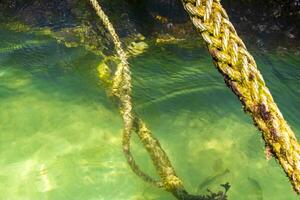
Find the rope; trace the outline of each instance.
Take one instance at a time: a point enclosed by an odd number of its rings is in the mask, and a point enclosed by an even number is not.
[[[123,137],[122,139],[123,151],[126,157],[127,161],[132,169],[138,176],[142,177],[145,181],[153,183],[157,185],[161,184],[154,180],[148,175],[142,172],[134,160],[130,150],[130,140],[134,122],[135,115],[132,113],[131,92],[131,76],[126,54],[122,48],[120,40],[108,18],[96,0],[90,0],[90,1],[96,12],[109,32],[111,36],[118,56],[121,62],[118,66],[113,79],[112,83],[112,93],[120,102],[120,108],[124,124]]]
[[[214,63],[217,68],[224,77],[226,83],[238,97],[243,105],[245,111],[252,115],[254,123],[261,132],[267,148],[269,148],[284,170],[291,182],[295,191],[300,195],[300,147],[295,135],[284,119],[271,94],[264,81],[262,76],[258,70],[254,59],[247,50],[243,42],[236,32],[219,0],[182,0],[185,9],[188,13],[195,27],[205,41]]]
[[[211,191],[210,195],[198,196],[188,194],[184,188],[182,181],[180,180],[171,164],[170,160],[158,141],[152,134],[143,121],[137,117],[133,110],[131,99],[131,78],[130,69],[127,60],[126,54],[122,48],[120,40],[108,18],[96,0],[89,0],[94,9],[111,36],[118,56],[121,61],[114,75],[111,86],[112,94],[119,102],[120,106],[120,110],[123,120],[124,125],[122,145],[123,143],[123,151],[130,166],[133,171],[144,180],[152,183],[159,187],[161,187],[170,192],[178,199],[185,200],[223,200],[227,198],[226,193],[230,186],[227,184],[221,185],[225,188],[225,192],[213,193]],[[144,147],[147,151],[162,181],[156,181],[142,171],[135,162],[130,150],[130,142],[131,134],[133,131],[137,134]],[[106,74],[101,76],[106,83],[110,83],[110,76]]]
[[[123,151],[130,166],[135,173],[146,181],[153,183],[159,187],[163,187],[167,190],[172,192],[175,191],[184,191],[182,181],[178,178],[166,154],[160,145],[158,140],[153,136],[146,126],[144,122],[135,115],[132,110],[131,95],[131,75],[126,55],[121,46],[121,42],[112,25],[96,0],[90,0],[93,7],[112,37],[117,53],[121,61],[114,75],[112,87],[112,94],[119,100],[120,104],[121,115],[122,115],[124,124],[123,139]],[[131,134],[134,130],[148,152],[162,180],[161,182],[153,180],[152,178],[140,170],[133,158],[130,151],[130,142]]]

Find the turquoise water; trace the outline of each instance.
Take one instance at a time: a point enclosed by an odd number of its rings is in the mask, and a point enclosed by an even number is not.
[[[0,166],[0,200],[108,200],[112,199],[129,200],[173,200],[173,196],[144,182],[131,172],[122,153],[121,142],[122,122],[116,107],[107,97],[98,80],[97,67],[101,61],[99,57],[83,48],[68,48],[49,37],[27,33],[20,33],[1,29],[0,34]],[[221,76],[213,66],[204,48],[175,45],[155,45],[149,42],[149,47],[145,53],[130,59],[132,69],[134,102],[136,110],[160,141],[189,192],[194,193],[204,193],[206,189],[219,190],[222,183],[229,182],[232,186],[228,194],[230,200],[294,200],[299,199],[292,190],[289,182],[282,170],[274,159],[267,161],[264,154],[264,143],[259,132],[252,124],[250,117],[244,113],[238,100],[225,85]],[[284,115],[299,137],[300,129],[299,121],[300,115],[300,58],[288,53],[280,56],[273,53],[266,54],[254,54],[267,83]],[[136,138],[134,138],[133,153],[144,170],[156,176],[150,160]]]

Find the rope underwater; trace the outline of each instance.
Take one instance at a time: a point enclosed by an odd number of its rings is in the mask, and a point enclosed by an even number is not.
[[[225,188],[225,192],[212,193],[209,195],[201,196],[191,195],[185,190],[182,182],[176,173],[167,155],[156,138],[152,134],[143,121],[137,117],[133,110],[131,99],[131,76],[126,54],[122,48],[120,40],[108,18],[96,0],[89,0],[97,14],[107,29],[111,36],[118,56],[121,62],[118,66],[113,78],[111,86],[112,94],[119,102],[120,106],[120,111],[124,122],[123,139],[123,151],[130,166],[133,171],[144,180],[151,183],[172,193],[177,199],[184,200],[226,200],[226,193],[230,186],[227,184],[221,185]],[[156,181],[142,171],[138,166],[134,160],[130,150],[130,142],[131,134],[133,131],[137,133],[138,137],[149,154],[156,169],[162,181]],[[105,77],[106,81],[110,77]]]
[[[244,110],[252,115],[254,123],[262,133],[267,148],[269,148],[282,167],[289,178],[296,192],[300,194],[300,147],[293,132],[284,119],[264,81],[256,66],[255,60],[248,52],[243,42],[239,37],[236,32],[219,0],[182,0],[185,9],[188,13],[195,27],[200,33],[207,45],[209,51],[217,68],[224,77],[226,83],[239,98],[243,105]],[[112,37],[118,56],[121,62],[118,66],[113,78],[111,88],[113,96],[119,100],[121,113],[124,121],[123,142],[123,151],[130,166],[134,172],[145,180],[165,189],[170,192],[179,199],[225,199],[228,187],[224,186],[226,190],[225,193],[214,194],[210,197],[206,196],[203,197],[190,195],[186,192],[181,181],[176,174],[166,154],[160,145],[158,141],[151,133],[141,119],[138,118],[133,111],[131,100],[131,80],[130,71],[125,52],[123,51],[121,43],[112,25],[96,0],[89,0]],[[130,138],[133,131],[137,133],[138,136],[147,150],[162,180],[156,181],[139,169],[132,156],[130,150]]]
[[[243,105],[244,110],[252,116],[254,123],[262,133],[267,149],[270,149],[273,154],[280,164],[289,178],[295,191],[300,195],[300,147],[295,135],[284,119],[271,94],[264,81],[262,76],[256,66],[255,60],[247,50],[243,42],[239,37],[236,32],[219,0],[182,0],[185,9],[188,13],[195,27],[206,43],[210,54],[216,67],[224,77],[226,83],[240,100]]]

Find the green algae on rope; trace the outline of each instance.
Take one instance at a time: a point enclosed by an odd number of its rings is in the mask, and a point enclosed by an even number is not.
[[[189,15],[195,27],[206,43],[215,65],[219,71],[224,77],[226,83],[239,98],[243,105],[245,111],[251,114],[254,123],[262,133],[267,148],[269,148],[284,170],[291,182],[295,191],[300,195],[300,146],[293,132],[283,117],[263,79],[262,75],[257,68],[254,58],[251,56],[243,42],[237,34],[234,27],[231,23],[225,10],[222,6],[219,0],[182,0],[185,9]]]

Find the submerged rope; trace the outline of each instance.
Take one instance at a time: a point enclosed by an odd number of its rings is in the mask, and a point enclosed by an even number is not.
[[[224,77],[226,83],[239,98],[243,105],[244,110],[252,115],[254,123],[262,133],[267,148],[270,148],[272,152],[277,159],[289,178],[295,191],[300,195],[300,147],[295,135],[284,119],[279,109],[274,101],[270,92],[266,86],[262,76],[256,66],[255,60],[249,53],[240,37],[237,34],[234,27],[230,21],[225,10],[220,3],[220,0],[182,0],[185,9],[188,13],[195,27],[201,34],[206,43],[215,65],[220,72]]]
[[[108,18],[96,0],[90,0],[90,1],[96,12],[109,32],[112,38],[118,56],[121,62],[118,66],[113,79],[112,89],[112,93],[120,102],[120,109],[122,116],[124,124],[123,136],[122,140],[123,146],[123,150],[126,157],[127,161],[134,172],[148,182],[151,182],[157,185],[161,185],[157,181],[153,180],[150,176],[142,172],[134,160],[130,150],[130,140],[133,129],[134,124],[135,116],[132,111],[131,94],[131,76],[126,54],[122,48],[120,40]]]
[[[204,196],[197,196],[188,194],[184,188],[183,183],[177,175],[167,155],[156,138],[152,134],[143,121],[137,117],[133,110],[131,99],[131,75],[126,55],[122,47],[120,40],[108,18],[96,0],[89,0],[93,7],[112,37],[113,42],[118,55],[121,61],[117,68],[112,81],[112,87],[111,85],[112,94],[120,102],[120,109],[124,124],[123,137],[123,151],[130,166],[135,173],[146,181],[150,182],[159,187],[161,187],[170,192],[178,199],[185,200],[222,200],[226,199],[226,193],[229,188],[229,184],[221,185],[225,188],[225,192],[214,193]],[[132,131],[135,131],[143,145],[149,154],[156,169],[162,181],[156,181],[142,171],[135,162],[130,151],[130,139]]]

